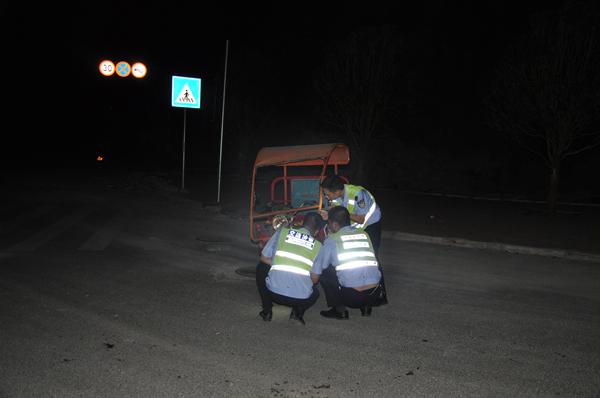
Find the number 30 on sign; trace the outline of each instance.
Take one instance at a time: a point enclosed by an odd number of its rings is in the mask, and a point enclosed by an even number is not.
[[[115,67],[113,63],[109,60],[103,60],[99,65],[99,70],[102,75],[107,76],[111,76],[115,71]]]

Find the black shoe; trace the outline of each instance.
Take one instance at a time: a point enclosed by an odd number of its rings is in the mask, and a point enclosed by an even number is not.
[[[373,304],[373,306],[378,306],[387,305],[388,303],[387,294],[384,293],[377,298]]]
[[[385,296],[383,297],[382,297],[378,300],[377,305],[378,306],[386,305],[388,304],[388,300],[386,296]]]
[[[272,311],[266,311],[268,312],[262,311],[260,312],[259,313],[260,317],[264,320],[262,321],[267,321],[265,322],[271,321],[272,317]]]
[[[349,317],[348,311],[346,310],[342,312],[338,311],[334,308],[333,307],[329,310],[320,312],[320,315],[327,318],[331,318],[341,320],[347,320]]]
[[[370,306],[360,307],[361,315],[364,316],[371,316],[372,311],[372,307]]]
[[[303,325],[305,325],[305,322],[303,318],[303,312],[296,311],[294,308],[292,308],[289,319],[290,320],[296,321],[302,324]]]

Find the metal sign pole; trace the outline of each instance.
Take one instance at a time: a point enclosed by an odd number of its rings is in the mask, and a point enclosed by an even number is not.
[[[223,90],[222,112],[221,119],[220,145],[219,148],[219,161],[218,180],[217,203],[220,203],[221,176],[222,153],[223,135],[224,116],[226,87],[227,75],[228,50],[229,40],[226,40],[225,59]]]
[[[181,191],[185,191],[184,184],[185,162],[185,153],[186,133],[186,114],[187,108],[184,108],[183,119],[183,140],[182,161],[182,168],[181,187]]]

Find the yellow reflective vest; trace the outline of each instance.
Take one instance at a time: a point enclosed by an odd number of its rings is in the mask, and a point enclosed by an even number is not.
[[[315,258],[322,244],[309,234],[305,228],[296,229],[286,228],[282,228],[280,234],[272,264],[271,269],[299,274],[309,276]]]

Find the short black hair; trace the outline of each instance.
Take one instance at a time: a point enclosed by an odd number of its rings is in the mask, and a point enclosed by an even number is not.
[[[351,222],[350,215],[348,211],[345,207],[341,206],[335,206],[328,211],[328,217],[331,221],[336,222],[342,227],[348,226]]]
[[[342,190],[344,189],[345,181],[339,176],[335,174],[328,176],[324,178],[321,184],[322,187],[331,191],[335,191]]]
[[[311,231],[318,231],[325,223],[321,215],[316,212],[310,212],[306,214],[305,213],[303,220],[303,226],[310,230]]]

